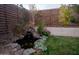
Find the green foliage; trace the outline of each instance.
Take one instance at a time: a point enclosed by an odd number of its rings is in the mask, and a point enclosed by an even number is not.
[[[73,12],[79,13],[79,5],[77,4],[72,4],[72,9],[75,11]]]
[[[37,27],[37,32],[42,35],[42,34],[44,27],[44,23],[41,21],[39,21],[38,28]]]
[[[64,37],[60,36],[62,37],[51,36],[49,37],[48,38],[45,44],[47,46],[47,50],[43,52],[43,54],[48,55],[68,55],[75,54],[79,54],[79,39],[78,41],[79,38],[73,37]]]
[[[79,24],[79,16],[78,18],[79,12],[79,4],[73,4],[72,3],[71,8],[73,11],[73,13],[77,16],[73,16],[76,17],[75,23],[78,24]]]
[[[59,23],[60,21],[63,25],[67,26],[65,25],[69,25],[71,16],[72,11],[71,10],[68,6],[64,5],[63,4],[60,8],[59,15]]]
[[[70,19],[71,24],[72,23],[76,23],[76,20],[74,16],[71,16]]]
[[[45,29],[44,22],[43,21],[39,21],[38,25],[37,32],[42,35],[49,36],[50,34],[50,32]]]
[[[42,34],[46,36],[50,36],[50,33],[45,31],[43,31]]]

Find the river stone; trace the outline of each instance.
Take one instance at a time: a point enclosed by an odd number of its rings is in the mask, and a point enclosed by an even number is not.
[[[25,49],[19,49],[21,50],[17,50],[14,54],[15,55],[22,55],[24,50]]]
[[[23,55],[29,55],[35,52],[36,51],[32,48],[24,50]]]
[[[38,40],[33,44],[35,44],[34,48],[39,49],[41,49],[43,51],[47,50],[47,48],[44,44],[47,38],[48,37],[44,36],[40,39]]]
[[[16,48],[20,48],[20,45],[16,43],[11,43],[5,46],[7,47]]]

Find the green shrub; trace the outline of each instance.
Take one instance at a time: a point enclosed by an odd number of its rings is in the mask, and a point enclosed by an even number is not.
[[[38,25],[37,32],[42,35],[42,33],[44,28],[44,24],[41,20]]]
[[[76,23],[76,20],[74,16],[71,16],[70,19],[71,24],[72,23]]]
[[[37,30],[39,34],[42,34],[43,30],[43,27],[41,26],[39,26]]]
[[[45,30],[45,26],[43,25],[45,25],[43,21],[39,21],[38,25],[37,32],[41,35],[49,36],[50,34],[50,33],[46,28]]]
[[[47,31],[43,31],[42,34],[42,35],[49,36],[50,34],[51,33]]]

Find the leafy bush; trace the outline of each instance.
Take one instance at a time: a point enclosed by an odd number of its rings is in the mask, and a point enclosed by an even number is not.
[[[70,19],[71,24],[72,23],[76,23],[76,20],[74,16],[71,16]]]
[[[42,34],[43,30],[43,27],[41,26],[39,26],[37,30],[39,34]]]
[[[70,6],[62,5],[61,6],[59,12],[59,22],[64,26],[68,26],[70,23],[70,19],[72,12],[72,10],[68,7]]]
[[[45,28],[44,23],[43,21],[40,21],[38,25],[37,31],[40,35],[49,36],[50,34],[50,32]]]
[[[38,33],[41,35],[49,36],[50,34],[50,32],[46,30],[43,29],[45,28],[39,27],[38,29]]]
[[[44,28],[44,25],[42,21],[40,21],[38,25],[37,31],[41,36]]]
[[[50,36],[50,32],[48,31],[44,31],[43,30],[42,35],[49,36]]]

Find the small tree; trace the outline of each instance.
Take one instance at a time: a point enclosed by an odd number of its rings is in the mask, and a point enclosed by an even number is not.
[[[37,12],[37,9],[35,4],[30,4],[29,7],[30,11],[32,15],[32,24],[34,27],[35,23],[35,16]]]
[[[65,26],[67,26],[70,22],[71,15],[72,11],[71,10],[68,6],[64,5],[61,5],[59,13],[59,22],[60,22]]]
[[[37,24],[38,29],[37,27],[37,31],[41,36],[43,34],[44,30],[44,25],[45,25],[43,21],[42,20],[38,22],[40,23]]]

